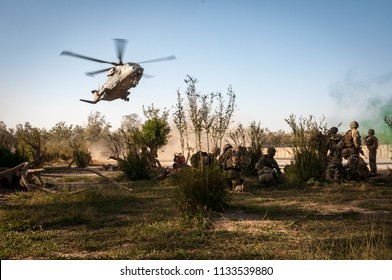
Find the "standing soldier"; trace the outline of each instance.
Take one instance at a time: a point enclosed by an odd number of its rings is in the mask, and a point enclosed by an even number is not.
[[[341,149],[345,147],[339,147],[340,145],[344,144],[342,135],[338,134],[338,127],[332,127],[328,130],[327,151],[328,163],[327,167],[326,178],[327,180],[336,181],[343,179],[344,167],[343,169],[342,160]]]
[[[361,141],[361,137],[357,129],[359,126],[358,122],[353,121],[349,124],[351,129],[346,132],[344,136],[344,141],[345,147],[342,151],[342,155],[347,161],[348,173],[349,179],[353,179],[355,180],[359,178],[358,169],[359,153],[363,153],[362,148]]]
[[[234,165],[233,158],[233,146],[230,144],[226,144],[223,149],[223,154],[220,156],[219,161],[220,164],[223,168],[223,172],[225,180],[229,189],[232,189],[238,185],[240,185],[243,183],[243,179],[241,177],[241,171],[239,167]]]
[[[370,176],[376,176],[377,172],[376,156],[378,147],[378,139],[375,135],[375,133],[374,129],[369,129],[368,132],[368,136],[366,136],[365,141],[365,143],[369,151],[369,158],[370,172]]]

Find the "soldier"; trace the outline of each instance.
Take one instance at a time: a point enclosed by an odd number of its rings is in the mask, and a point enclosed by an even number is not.
[[[365,143],[368,149],[369,153],[370,177],[371,176],[376,176],[377,172],[376,156],[378,147],[378,139],[375,135],[375,133],[374,129],[369,129],[368,132],[368,134],[365,139]]]
[[[338,181],[343,179],[344,168],[343,168],[341,151],[344,147],[343,136],[338,133],[338,127],[332,127],[328,130],[327,147],[327,152],[328,162],[326,176],[326,180]]]
[[[235,165],[233,161],[233,146],[230,144],[226,144],[223,149],[223,153],[220,157],[219,162],[222,167],[223,167],[223,173],[229,189],[234,189],[232,188],[242,184],[244,180],[241,177],[241,171],[240,167]]]
[[[280,182],[280,178],[282,174],[282,173],[278,164],[274,158],[274,157],[276,153],[276,149],[273,147],[269,147],[267,150],[267,154],[261,156],[257,164],[256,163],[256,168],[258,171],[258,176],[259,182],[261,186],[266,185],[272,185],[277,183]]]
[[[351,129],[346,132],[344,136],[344,140],[345,147],[342,151],[342,155],[347,161],[347,165],[348,179],[353,179],[355,180],[359,178],[358,170],[359,154],[363,154],[361,141],[361,137],[357,129],[359,126],[358,122],[353,121],[349,124]]]

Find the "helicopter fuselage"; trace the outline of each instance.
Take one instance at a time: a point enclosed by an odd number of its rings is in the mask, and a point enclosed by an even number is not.
[[[135,63],[126,63],[122,65],[115,66],[108,71],[107,76],[107,81],[97,90],[93,90],[92,92],[94,95],[93,101],[90,101],[82,99],[80,100],[89,103],[96,103],[102,100],[111,101],[117,99],[122,99],[126,101],[129,101],[128,95],[130,94],[129,89],[137,86],[139,81],[143,75],[144,70],[139,64]]]
[[[114,62],[98,59],[68,51],[62,51],[60,55],[65,55],[91,61],[113,65],[111,67],[91,72],[86,73],[86,75],[91,76],[106,72],[107,74],[107,80],[103,85],[96,90],[92,90],[93,96],[93,100],[80,99],[81,101],[94,104],[102,100],[111,101],[118,99],[122,99],[129,102],[128,96],[130,95],[129,89],[137,86],[142,76],[146,78],[151,78],[152,76],[144,74],[144,70],[139,64],[164,61],[176,59],[174,55],[144,61],[136,63],[132,62],[124,63],[122,58],[125,44],[126,44],[127,40],[118,38],[114,40],[117,51],[118,62]]]

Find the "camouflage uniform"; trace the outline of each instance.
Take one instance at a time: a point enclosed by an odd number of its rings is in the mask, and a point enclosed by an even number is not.
[[[375,176],[377,174],[377,170],[376,157],[378,146],[378,138],[374,135],[375,133],[374,129],[369,129],[368,132],[368,136],[366,136],[365,141],[365,143],[369,151],[369,156],[370,174],[371,176]]]
[[[337,181],[343,179],[344,175],[344,170],[342,162],[341,147],[340,149],[339,144],[342,145],[343,136],[338,133],[338,127],[331,127],[328,132],[327,145],[326,147],[327,151],[328,163],[326,173],[326,179],[328,180]]]
[[[227,144],[224,146],[223,153],[219,159],[220,166],[224,167],[223,168],[223,174],[229,188],[230,189],[238,185],[241,185],[244,181],[241,176],[241,171],[240,167],[234,166],[232,159],[233,153],[233,148],[231,144]]]
[[[362,150],[361,137],[357,129],[359,125],[356,121],[352,121],[350,125],[351,130],[347,131],[344,136],[344,141],[345,147],[342,151],[342,155],[347,161],[347,173],[348,179],[353,180],[361,179],[358,172],[358,165],[360,157],[359,154],[364,152]]]
[[[280,181],[281,171],[279,166],[274,157],[276,153],[276,149],[274,147],[270,147],[267,151],[267,154],[261,156],[256,166],[256,168],[258,171],[258,177],[260,185],[269,185],[278,183]]]

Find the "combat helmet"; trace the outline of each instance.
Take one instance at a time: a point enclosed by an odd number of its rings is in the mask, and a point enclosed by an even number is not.
[[[267,154],[271,156],[272,154],[272,156],[276,154],[276,149],[273,147],[269,147],[267,150]]]
[[[231,144],[229,144],[229,143],[225,145],[223,149],[223,152],[226,152],[228,149],[233,148]]]
[[[375,134],[375,130],[373,129],[369,129],[368,131],[368,135],[374,135]]]
[[[336,127],[332,127],[328,130],[328,134],[337,134],[338,132],[338,128]]]
[[[355,120],[350,123],[350,128],[358,128],[359,126],[358,122],[356,122]]]

